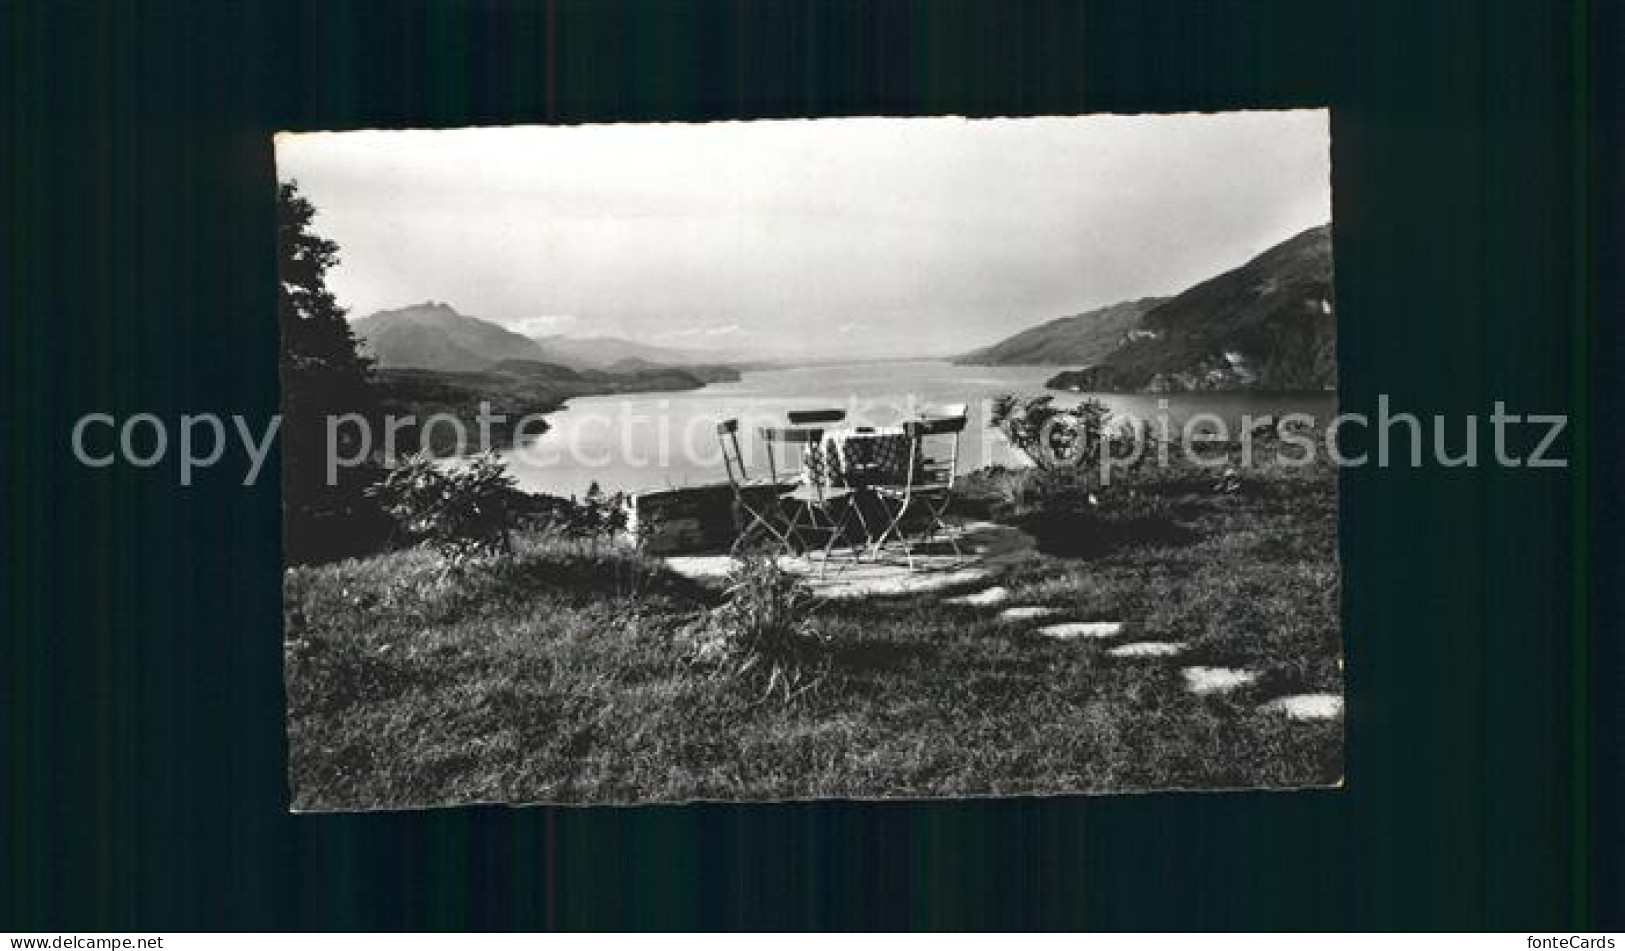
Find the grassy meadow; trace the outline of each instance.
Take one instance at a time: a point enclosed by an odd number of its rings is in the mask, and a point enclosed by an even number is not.
[[[1335,470],[1321,465],[1292,471],[1256,470],[1235,478],[1190,469],[1139,476],[1094,506],[1050,472],[988,472],[965,483],[965,512],[1026,526],[1044,553],[1000,579],[1018,603],[1061,607],[1076,619],[1133,621],[1140,630],[1129,640],[1178,640],[1189,648],[1177,658],[1118,659],[1105,652],[1118,641],[1056,641],[997,618],[997,610],[944,604],[945,593],[816,604],[804,619],[817,655],[809,688],[788,699],[694,651],[692,631],[721,603],[722,592],[674,575],[654,559],[617,544],[524,533],[510,559],[449,576],[431,552],[414,549],[286,572],[286,661],[292,804],[299,810],[407,807],[476,802],[576,802],[1039,794],[1187,788],[1286,787],[1335,784],[1342,777],[1342,721],[1298,722],[1258,707],[1270,698],[1312,690],[1341,694]],[[1194,664],[1256,670],[1260,679],[1221,696],[1187,692],[1179,669]]]

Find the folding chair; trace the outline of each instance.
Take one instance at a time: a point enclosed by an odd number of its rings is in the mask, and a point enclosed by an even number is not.
[[[730,556],[762,534],[774,539],[781,547],[788,549],[791,544],[779,497],[795,488],[792,482],[781,482],[776,475],[769,480],[753,479],[748,475],[738,436],[739,422],[736,417],[718,423],[716,430],[729,483],[733,490],[737,517],[745,523],[729,549]]]
[[[792,490],[778,496],[779,508],[788,510],[784,544],[787,551],[810,549],[806,535],[826,534],[820,573],[826,568],[835,543],[845,537],[855,510],[853,489],[829,484],[829,467],[822,463],[822,445],[824,430],[816,427],[761,427],[758,433],[766,448],[770,477],[776,483],[779,479],[779,453],[776,447],[801,447],[802,478]],[[820,461],[814,464],[811,460],[815,453]]]
[[[922,446],[923,464],[928,470],[936,469],[945,464],[951,468],[956,464],[961,440],[956,436],[948,446],[946,438]],[[917,418],[922,421],[929,422],[939,420],[968,419],[968,403],[953,403],[927,406],[920,411]],[[941,451],[947,449],[954,457],[945,461],[932,458],[927,452],[931,450]],[[960,429],[968,427],[968,423]],[[941,442],[945,445],[935,445]]]
[[[914,567],[913,548],[905,522],[911,514],[923,517],[923,528],[916,537],[929,541],[941,531],[959,559],[965,556],[945,519],[951,501],[961,436],[968,423],[963,405],[949,408],[958,411],[956,415],[943,415],[907,421],[903,425],[910,447],[910,456],[903,485],[876,485],[871,488],[886,508],[888,519],[886,527],[871,545],[875,558],[893,538],[901,542],[910,570]],[[945,458],[934,457],[928,453],[946,449]],[[927,439],[945,446],[928,446]]]

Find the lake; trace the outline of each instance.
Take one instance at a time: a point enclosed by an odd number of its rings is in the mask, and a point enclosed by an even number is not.
[[[715,431],[718,421],[738,417],[743,450],[753,474],[767,463],[754,429],[763,425],[784,425],[788,409],[839,407],[847,411],[849,424],[882,426],[895,423],[935,404],[968,403],[971,420],[960,450],[960,471],[968,471],[991,464],[1026,465],[1026,459],[987,425],[990,400],[1001,393],[1053,394],[1058,405],[1073,405],[1085,395],[1046,391],[1042,383],[1064,367],[960,367],[941,360],[912,360],[749,371],[738,380],[689,391],[584,397],[570,400],[564,409],[548,416],[549,432],[505,453],[510,473],[524,490],[560,495],[582,494],[593,481],[610,491],[636,491],[722,482],[726,478]],[[1193,394],[1098,394],[1116,412],[1155,422],[1164,411],[1176,430],[1195,414],[1210,413],[1235,432],[1243,417],[1303,412],[1325,421],[1337,411],[1335,394],[1201,393]]]

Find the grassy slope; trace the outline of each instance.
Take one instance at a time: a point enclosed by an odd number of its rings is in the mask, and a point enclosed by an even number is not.
[[[824,606],[816,616],[835,646],[830,674],[818,691],[786,707],[692,664],[674,644],[673,634],[715,597],[629,552],[528,539],[515,563],[498,574],[442,583],[429,556],[413,551],[291,572],[287,575],[289,731],[293,804],[305,809],[424,805],[455,802],[1051,793],[1170,787],[1290,786],[1338,780],[1343,732],[1339,723],[1295,723],[1255,710],[1261,700],[1302,689],[1339,690],[1335,483],[1328,472],[1311,475],[1264,479],[1235,494],[1212,494],[1199,479],[1152,487],[1191,535],[1172,545],[1127,544],[1087,560],[1046,558],[1009,579],[1024,603],[1054,604],[1082,619],[1143,619],[1146,638],[1184,638],[1193,651],[1179,662],[1108,659],[1102,643],[1055,643],[982,612],[942,605],[935,597]],[[1220,699],[1185,693],[1177,670],[1184,663],[1236,664],[1264,671],[1264,680]]]

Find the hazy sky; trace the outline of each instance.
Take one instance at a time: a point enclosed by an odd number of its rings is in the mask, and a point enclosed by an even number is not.
[[[1330,220],[1330,131],[1324,110],[1213,115],[1059,117],[1005,120],[866,119],[297,134],[277,137],[278,177],[295,179],[317,207],[316,230],[341,244],[342,260],[328,284],[354,317],[432,299],[528,333],[608,334],[721,353],[878,354],[956,352],[991,342],[1035,323],[1128,298],[1179,292],[1306,228]]]

